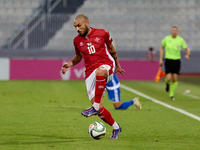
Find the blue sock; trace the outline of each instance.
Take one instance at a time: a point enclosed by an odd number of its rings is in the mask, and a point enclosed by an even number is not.
[[[129,101],[127,101],[122,103],[121,106],[120,106],[117,108],[115,109],[120,109],[124,110],[128,108],[129,108],[129,106],[133,105],[133,100]]]

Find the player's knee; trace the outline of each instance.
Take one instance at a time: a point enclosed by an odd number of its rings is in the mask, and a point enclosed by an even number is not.
[[[100,68],[97,68],[96,72],[96,76],[105,76],[107,74],[107,70],[103,68],[99,67]]]

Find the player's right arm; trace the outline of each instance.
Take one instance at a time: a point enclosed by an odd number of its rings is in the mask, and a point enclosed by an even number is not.
[[[161,41],[161,45],[162,45],[160,49],[160,53],[159,58],[160,56],[159,61],[159,65],[162,66],[163,64],[163,59],[164,51],[166,44],[166,38],[168,37],[166,37]]]
[[[163,64],[163,58],[164,50],[165,46],[162,45],[160,49],[160,53],[159,64],[161,67]]]
[[[65,74],[68,69],[73,66],[74,66],[79,63],[82,59],[82,55],[81,54],[79,55],[75,55],[73,59],[69,62],[64,64],[62,67],[62,73]]]

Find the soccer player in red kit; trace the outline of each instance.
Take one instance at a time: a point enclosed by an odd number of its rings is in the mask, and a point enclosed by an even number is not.
[[[86,117],[89,117],[93,115],[97,115],[105,122],[113,127],[112,137],[111,135],[110,139],[117,139],[119,133],[122,129],[119,124],[116,123],[111,114],[103,105],[103,97],[107,82],[109,82],[112,78],[114,73],[120,72],[122,75],[125,71],[121,67],[118,61],[116,51],[112,43],[112,39],[108,31],[103,29],[91,28],[89,25],[89,19],[84,14],[80,14],[75,18],[74,22],[74,26],[79,34],[74,38],[75,55],[71,61],[63,65],[62,70],[63,75],[71,67],[79,63],[83,57],[85,68],[86,68],[85,73],[85,81],[88,95],[90,100],[92,104],[92,107],[80,113]]]

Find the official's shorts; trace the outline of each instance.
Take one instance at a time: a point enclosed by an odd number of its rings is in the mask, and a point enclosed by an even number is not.
[[[85,81],[87,91],[90,102],[91,100],[95,95],[95,91],[96,77],[96,68]],[[113,71],[112,69],[111,71],[112,67],[108,65],[101,65],[101,67],[105,67],[103,68],[107,69],[107,73],[108,75],[106,83],[107,81],[107,83],[112,79],[113,75]],[[105,90],[104,93],[105,95]]]
[[[165,74],[172,73],[174,73],[179,74],[180,72],[181,63],[180,60],[177,60],[165,59]]]
[[[114,75],[111,81],[106,84],[106,87],[108,95],[108,99],[113,101],[114,102],[119,102],[121,101],[120,96],[120,91],[121,93],[120,88],[120,83],[118,78],[117,75]]]

